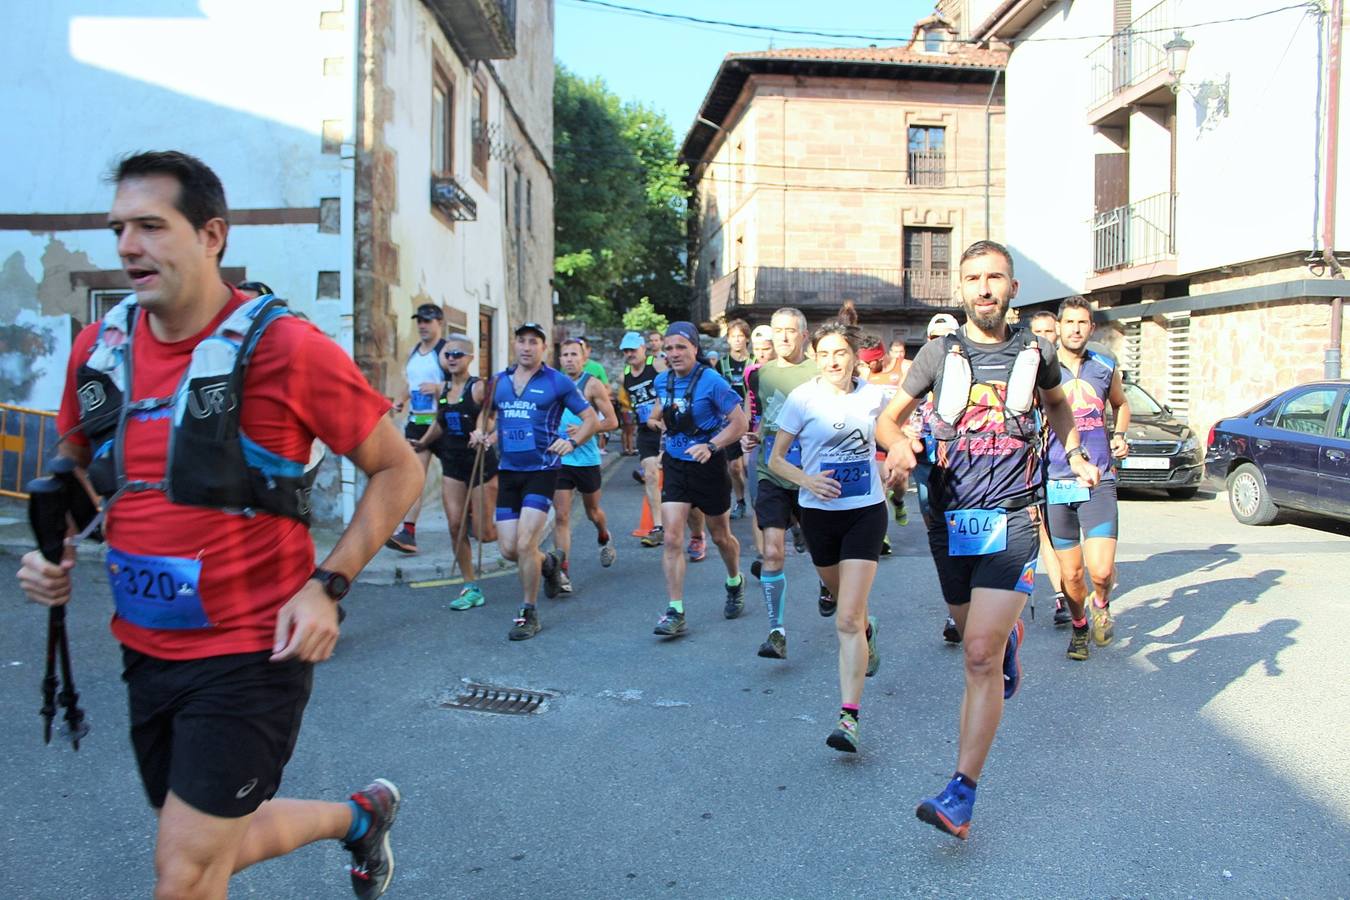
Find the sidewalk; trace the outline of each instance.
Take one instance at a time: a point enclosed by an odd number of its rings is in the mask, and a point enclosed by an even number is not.
[[[446,518],[441,503],[424,504],[417,527],[418,553],[409,555],[385,547],[379,551],[357,578],[358,583],[377,585],[402,585],[450,579],[454,563]],[[0,502],[0,547],[18,557],[35,547],[24,504],[16,500]],[[514,568],[514,564],[502,559],[496,543],[483,545],[481,576]],[[337,528],[315,528],[312,532],[317,560],[321,560],[331,551],[342,533]],[[601,457],[602,476],[607,476],[623,457],[615,449]],[[102,558],[105,545],[86,543],[79,548],[83,559]],[[552,531],[552,513],[545,535]]]

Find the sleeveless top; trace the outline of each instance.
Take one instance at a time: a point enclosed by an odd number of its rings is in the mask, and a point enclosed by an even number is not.
[[[571,453],[561,458],[563,465],[575,467],[599,466],[601,460],[597,436],[594,435]],[[559,437],[568,438],[568,426],[581,424],[581,417],[565,409],[560,422]],[[587,385],[592,376],[589,372],[583,372],[580,378],[575,381],[577,389],[584,398]]]
[[[468,439],[471,432],[476,428],[482,404],[475,402],[473,398],[474,385],[481,380],[472,374],[467,379],[459,399],[453,403],[449,402],[451,387],[446,388],[439,399],[438,410],[442,432],[441,442],[444,448],[450,450],[469,450]]]

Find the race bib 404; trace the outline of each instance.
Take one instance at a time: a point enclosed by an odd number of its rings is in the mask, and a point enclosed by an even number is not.
[[[1007,545],[1007,515],[1003,509],[988,510],[968,509],[945,512],[950,556],[972,556],[987,555],[1003,551]]]

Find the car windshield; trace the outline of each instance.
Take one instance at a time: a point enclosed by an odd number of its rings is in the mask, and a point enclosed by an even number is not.
[[[1123,386],[1127,402],[1132,416],[1157,416],[1163,414],[1163,409],[1149,394],[1136,384],[1126,381]]]

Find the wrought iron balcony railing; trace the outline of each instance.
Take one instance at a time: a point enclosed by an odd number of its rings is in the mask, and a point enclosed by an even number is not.
[[[1172,27],[1175,21],[1175,0],[1162,0],[1131,22],[1128,27],[1114,34],[1088,55],[1090,83],[1089,109],[1097,107],[1117,94],[1159,72],[1166,70],[1168,62],[1164,45],[1172,36]]]
[[[874,310],[916,308],[950,309],[960,305],[954,296],[951,272],[944,269],[895,268],[793,268],[751,266],[738,268],[709,285],[708,306],[711,317],[747,306],[793,306],[802,308],[834,310],[850,299],[860,309]]]
[[[469,194],[452,176],[431,176],[431,204],[455,221],[476,221],[477,211],[476,202]]]
[[[1175,233],[1176,193],[1164,192],[1096,215],[1092,222],[1094,272],[1099,273],[1158,262],[1176,256]]]

